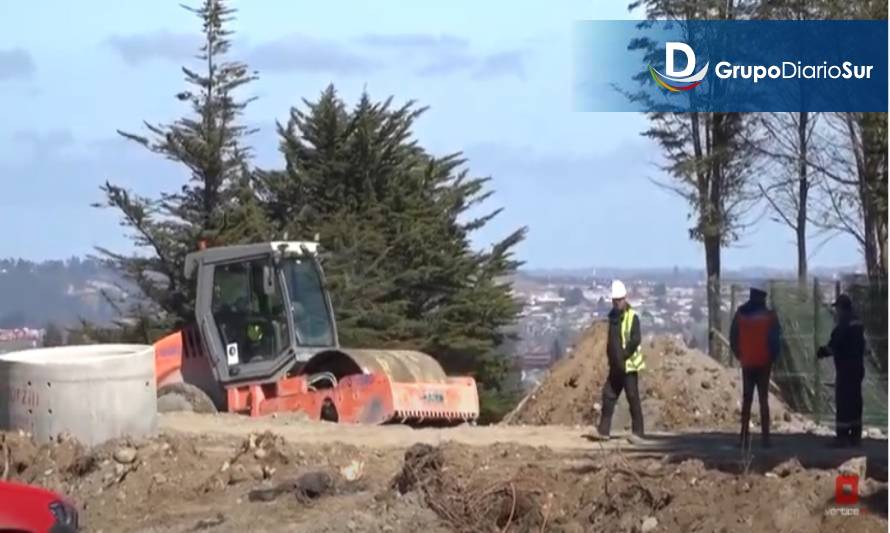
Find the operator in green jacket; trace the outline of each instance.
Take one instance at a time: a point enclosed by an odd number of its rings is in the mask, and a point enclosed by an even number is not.
[[[626,301],[627,291],[625,286],[619,279],[612,282],[611,293],[613,307],[608,316],[608,330],[607,353],[609,365],[609,374],[602,388],[602,411],[600,421],[597,429],[600,436],[608,438],[611,427],[611,422],[617,400],[623,389],[627,397],[632,420],[632,440],[644,438],[644,426],[638,380],[639,372],[646,368],[640,348],[641,336],[639,317]]]

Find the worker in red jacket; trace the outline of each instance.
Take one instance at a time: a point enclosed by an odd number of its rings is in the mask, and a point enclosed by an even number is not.
[[[763,447],[770,447],[770,418],[768,398],[771,368],[780,355],[781,347],[781,329],[777,315],[767,307],[767,290],[763,284],[751,286],[749,300],[738,309],[733,319],[730,334],[731,349],[742,367],[743,383],[743,395],[741,419],[740,447],[746,445],[749,435],[749,425],[754,389],[757,389],[761,423],[761,443]]]

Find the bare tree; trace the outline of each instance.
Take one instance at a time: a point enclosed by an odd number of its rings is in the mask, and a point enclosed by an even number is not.
[[[648,113],[651,127],[642,134],[660,143],[666,163],[662,166],[674,179],[660,185],[686,199],[690,206],[690,237],[703,243],[706,262],[709,354],[720,360],[722,347],[714,332],[720,332],[722,324],[720,299],[721,257],[722,248],[736,241],[748,222],[752,207],[760,195],[752,178],[755,150],[749,136],[755,123],[752,114],[705,112],[659,112]],[[642,0],[631,4],[630,8],[644,7],[648,19],[658,20],[733,19],[750,15],[758,2],[739,0],[706,0],[695,2],[684,0]],[[650,49],[646,52],[654,56],[659,51]]]
[[[807,249],[809,209],[812,200],[811,193],[818,184],[819,174],[811,171],[809,161],[814,141],[814,133],[820,118],[819,114],[803,111],[795,113],[770,113],[762,115],[758,122],[764,138],[755,145],[759,153],[768,159],[766,177],[759,187],[771,210],[773,220],[787,226],[794,232],[797,251],[797,274],[801,286],[805,286],[808,274],[808,258]]]
[[[809,165],[825,177],[822,187],[825,198],[812,220],[815,225],[826,229],[844,232],[854,237],[862,249],[865,265],[870,278],[875,281],[885,280],[887,275],[887,246],[888,232],[887,207],[887,113],[835,113],[828,116],[826,132],[826,148],[821,157],[814,155],[809,158]]]

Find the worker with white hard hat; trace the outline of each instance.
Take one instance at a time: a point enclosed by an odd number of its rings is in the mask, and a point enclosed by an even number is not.
[[[615,405],[622,391],[626,394],[630,408],[632,423],[632,440],[644,438],[643,417],[639,392],[639,372],[646,368],[640,348],[641,340],[640,319],[627,301],[627,289],[621,280],[613,280],[611,287],[611,297],[613,306],[608,316],[608,325],[607,356],[609,364],[609,374],[602,388],[602,411],[597,431],[602,438],[609,437]]]
[[[770,415],[768,398],[771,367],[780,355],[781,343],[781,329],[777,315],[767,307],[767,285],[763,280],[751,283],[749,300],[738,309],[733,318],[730,333],[730,343],[733,354],[739,361],[742,368],[743,386],[743,395],[741,419],[740,446],[746,446],[749,436],[749,424],[755,387],[757,390],[761,423],[761,444],[765,447],[770,447]]]

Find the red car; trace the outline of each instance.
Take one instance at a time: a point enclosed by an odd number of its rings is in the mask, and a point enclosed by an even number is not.
[[[0,482],[0,531],[5,532],[9,531],[35,533],[73,533],[78,531],[78,513],[72,502],[66,498],[46,489],[35,486],[9,482]]]

